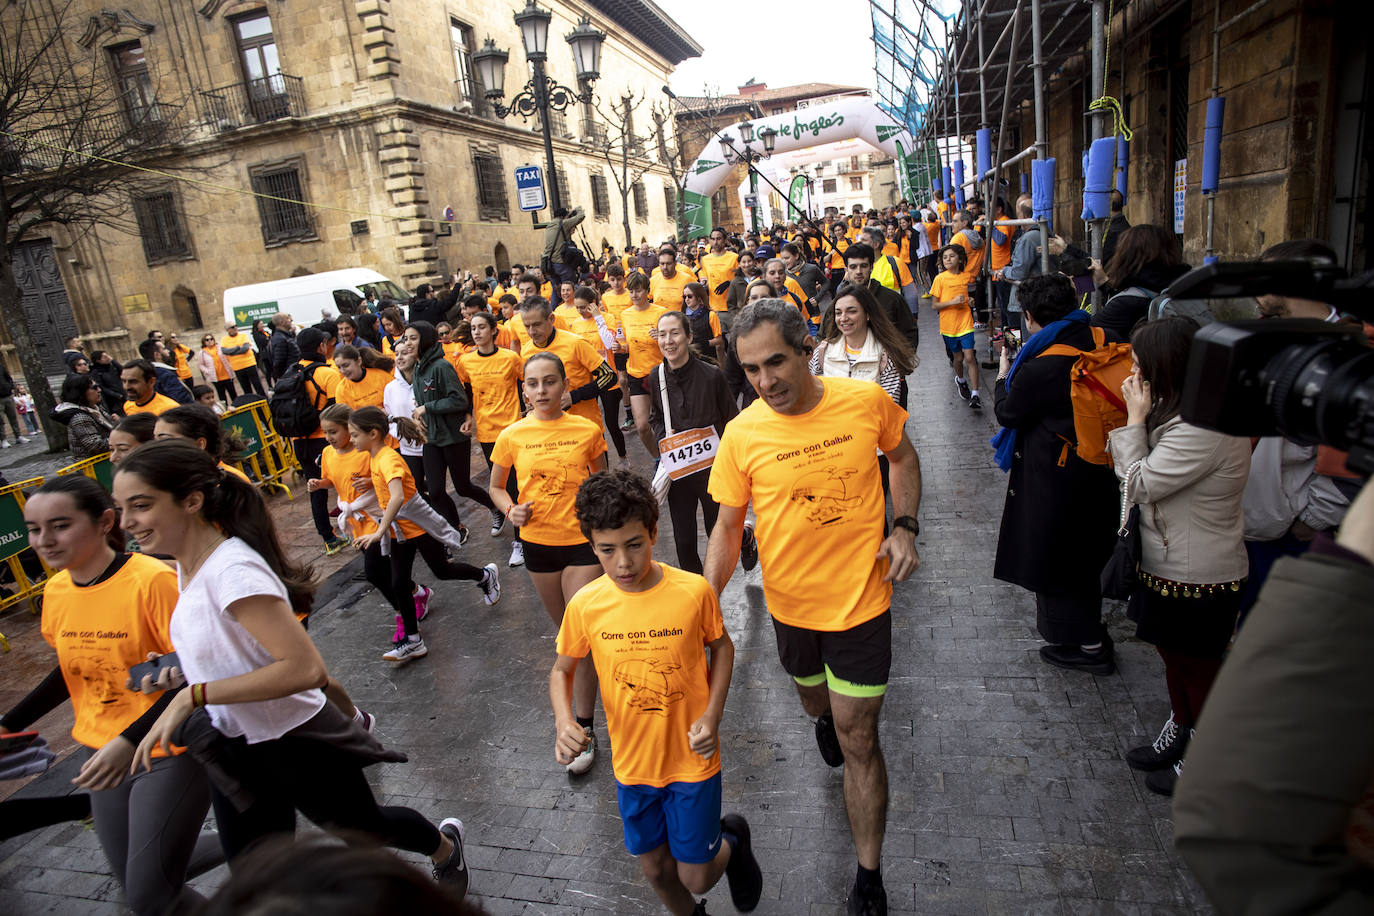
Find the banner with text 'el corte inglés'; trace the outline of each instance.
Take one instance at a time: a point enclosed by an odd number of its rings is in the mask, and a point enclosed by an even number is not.
[[[762,151],[759,133],[768,127],[776,131],[775,154],[857,137],[898,161],[900,172],[905,156],[916,147],[909,133],[865,96],[840,99],[753,121],[755,139],[751,148]],[[713,224],[710,197],[732,172],[722,139],[728,139],[738,151],[744,149],[737,123],[722,129],[702,151],[690,169],[684,184],[683,205],[687,239],[708,236]]]

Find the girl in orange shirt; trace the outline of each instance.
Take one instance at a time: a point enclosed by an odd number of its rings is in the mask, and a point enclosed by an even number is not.
[[[86,747],[84,763],[73,783],[89,792],[95,829],[114,876],[123,887],[129,907],[137,914],[158,914],[198,896],[182,889],[186,870],[210,804],[209,784],[202,766],[179,749],[155,754],[148,769],[129,775],[136,748],[178,690],[157,696],[130,689],[128,670],[146,659],[172,652],[169,622],[178,599],[177,574],[166,564],[149,556],[123,553],[112,498],[97,482],[80,474],[54,478],[29,497],[24,511],[30,545],[44,562],[57,571],[45,586],[41,634],[57,650],[57,670],[0,723],[0,732],[20,731],[70,697],[74,714],[73,738]]]
[[[578,590],[601,575],[601,567],[576,519],[575,504],[578,487],[590,474],[606,469],[606,447],[600,423],[563,411],[567,389],[566,371],[560,358],[545,350],[530,357],[524,364],[524,392],[531,409],[525,418],[502,430],[493,449],[489,492],[494,503],[521,531],[527,568],[540,600],[556,627],[561,625],[567,602]],[[597,680],[591,665],[579,666],[574,683],[576,719],[590,737],[586,750],[566,766],[571,774],[585,773],[595,760],[593,717]],[[519,502],[505,490],[512,472],[518,478]]]
[[[335,395],[336,400],[355,409],[366,406],[382,407],[384,389],[393,380],[394,360],[371,349],[361,349],[351,346],[340,346],[334,352],[334,364],[341,376]]]
[[[388,661],[406,661],[426,655],[427,650],[418,630],[412,572],[417,552],[436,577],[443,580],[465,579],[478,585],[488,606],[495,604],[500,598],[498,571],[494,562],[481,569],[449,558],[442,543],[418,525],[398,516],[406,502],[416,498],[415,482],[401,456],[386,444],[389,434],[389,421],[384,411],[375,407],[365,407],[353,411],[348,420],[350,438],[370,455],[370,484],[376,494],[382,515],[376,529],[355,539],[355,545],[364,552],[364,567],[367,577],[388,599],[403,621],[403,638],[381,657]],[[381,543],[384,536],[389,539],[389,558],[382,556]],[[389,563],[387,577],[376,566]]]

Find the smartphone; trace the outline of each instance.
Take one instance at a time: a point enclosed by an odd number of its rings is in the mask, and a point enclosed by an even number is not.
[[[1072,282],[1075,289],[1080,295],[1090,293],[1096,288],[1092,273],[1072,277]]]
[[[27,748],[39,739],[39,733],[35,731],[11,733],[0,737],[0,754],[16,753]]]
[[[142,684],[142,678],[146,675],[151,676],[152,680],[156,682],[162,670],[173,667],[179,667],[179,660],[176,653],[172,652],[161,656],[155,659],[138,664],[129,669],[129,673],[132,683],[137,686]]]

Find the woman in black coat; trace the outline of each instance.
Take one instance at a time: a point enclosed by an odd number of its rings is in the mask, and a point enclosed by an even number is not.
[[[1117,483],[1112,468],[1088,463],[1076,454],[1069,374],[1076,356],[1034,356],[1050,344],[1060,343],[1087,350],[1095,346],[1087,314],[1075,308],[1077,296],[1067,278],[1058,275],[1029,278],[1020,285],[1018,294],[1031,336],[1023,347],[1027,352],[1008,382],[1010,356],[1005,350],[993,395],[997,421],[1016,433],[993,576],[1036,593],[1038,631],[1048,644],[1039,650],[1044,661],[1060,667],[1109,675],[1114,669],[1112,645],[1101,620],[1100,573],[1113,551],[1119,511]],[[1109,342],[1118,339],[1108,331]]]
[[[1147,316],[1149,303],[1171,283],[1190,269],[1183,260],[1177,237],[1159,226],[1144,224],[1128,228],[1120,236],[1113,256],[1104,266],[1107,282],[1103,289],[1108,297],[1092,317],[1092,324],[1113,332],[1122,340],[1128,340],[1136,324]]]

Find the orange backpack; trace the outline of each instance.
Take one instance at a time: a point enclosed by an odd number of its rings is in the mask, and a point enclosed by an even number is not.
[[[1131,345],[1124,343],[1106,343],[1103,328],[1091,327],[1096,349],[1084,350],[1064,344],[1055,344],[1046,348],[1039,356],[1078,356],[1070,372],[1070,392],[1077,443],[1066,442],[1059,461],[1060,466],[1064,466],[1070,446],[1074,447],[1080,459],[1096,465],[1109,465],[1113,463],[1108,447],[1108,434],[1113,430],[1125,425],[1127,419],[1126,406],[1120,394],[1122,383],[1133,371]]]

